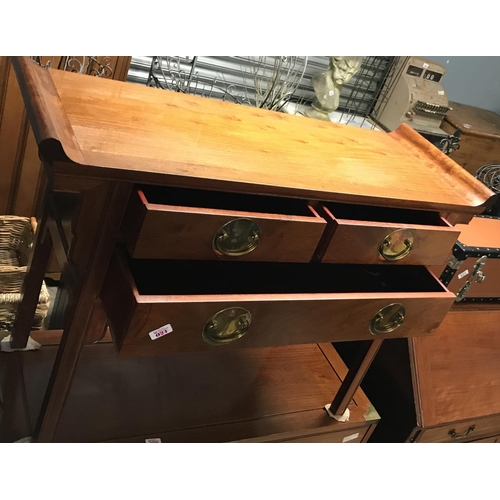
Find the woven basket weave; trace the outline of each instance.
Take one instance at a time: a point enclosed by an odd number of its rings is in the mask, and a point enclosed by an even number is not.
[[[27,266],[33,243],[33,229],[29,218],[14,216],[0,216],[0,331],[10,331],[13,327],[21,297],[22,286],[26,275]],[[49,295],[45,283],[42,283],[40,295],[34,318],[33,329],[40,329],[47,314],[49,306]]]

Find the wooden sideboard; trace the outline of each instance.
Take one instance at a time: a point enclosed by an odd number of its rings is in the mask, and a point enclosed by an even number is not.
[[[143,359],[146,373],[159,359],[171,380],[163,387],[172,388],[191,373],[195,386],[205,380],[203,366],[220,356],[228,366],[221,379],[232,377],[234,358],[258,363],[269,354],[296,357],[301,366],[284,363],[279,376],[285,388],[292,371],[310,371],[306,353],[322,358],[317,346],[334,341],[367,340],[370,345],[338,388],[331,406],[342,415],[383,339],[432,335],[445,317],[455,298],[425,266],[444,264],[459,233],[452,226],[465,223],[494,203],[494,194],[406,125],[389,134],[329,123],[170,92],[40,68],[25,58],[12,58],[47,175],[33,259],[28,270],[20,312],[12,334],[11,347],[22,348],[26,345],[36,295],[52,246],[63,266],[62,279],[70,294],[64,329],[34,428],[36,441],[86,439],[92,432],[64,427],[72,407],[92,402],[92,394],[78,393],[78,374],[85,352],[96,354],[105,347],[88,345],[102,340],[108,324],[115,350],[105,365],[127,373],[118,398],[112,399],[113,384],[106,385],[103,367],[95,369],[99,389],[114,406],[111,414],[123,414],[123,427],[130,437],[142,435],[140,422],[127,419],[127,391],[137,394],[132,360]],[[164,422],[155,427],[168,441],[179,428],[172,415],[190,415],[193,400],[179,396],[174,405],[161,405],[160,416],[145,402],[141,418],[148,422]],[[308,408],[316,414],[309,424],[289,421],[290,437],[336,433],[339,422],[328,417],[316,400]],[[251,435],[235,428],[215,440],[272,440],[268,430]],[[333,377],[324,372],[311,382],[311,394],[322,394],[325,377],[332,379],[332,398],[335,394]],[[252,388],[253,398],[269,398],[274,386],[259,383]],[[255,417],[249,392],[239,416]],[[193,364],[193,370],[175,369],[176,358]],[[108,440],[116,437],[104,431],[91,439]],[[225,405],[223,395],[211,399],[211,405]],[[211,440],[200,431],[194,440]],[[205,404],[196,409],[203,416]]]

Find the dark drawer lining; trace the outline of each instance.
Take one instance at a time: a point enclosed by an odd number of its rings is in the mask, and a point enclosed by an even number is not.
[[[129,265],[140,295],[182,295],[255,294],[308,293],[356,293],[441,292],[445,291],[424,266],[399,266],[395,267],[371,265],[321,264],[305,264],[211,261],[153,261],[144,259],[131,259]]]
[[[329,202],[322,203],[331,213],[337,219],[355,220],[364,221],[408,224],[423,225],[430,225],[443,227],[448,227],[437,212],[424,211],[405,209],[395,209],[386,207],[366,206]]]
[[[308,208],[306,200],[277,197],[224,192],[154,186],[138,186],[144,194],[148,202],[152,204],[224,210],[233,211],[304,216],[314,217],[312,212]]]

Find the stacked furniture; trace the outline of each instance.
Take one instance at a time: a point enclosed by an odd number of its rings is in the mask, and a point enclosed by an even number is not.
[[[462,231],[446,266],[435,269],[443,281],[457,296],[455,305],[432,337],[411,339],[384,343],[363,382],[363,386],[381,414],[383,420],[371,439],[378,442],[497,442],[500,438],[500,342],[498,334],[500,318],[500,287],[498,277],[500,250],[500,219],[486,216],[476,217],[467,225],[456,225]],[[353,344],[338,347],[348,365],[356,348]]]
[[[31,397],[29,425],[36,441],[141,441],[159,438],[170,441],[359,441],[368,439],[380,417],[357,387],[384,339],[431,336],[445,317],[456,298],[426,266],[444,266],[459,234],[454,224],[466,224],[494,202],[493,193],[406,125],[389,134],[312,120],[196,97],[40,68],[25,58],[12,59],[46,170],[45,203],[39,224],[49,237],[36,242],[23,302],[27,311],[34,304],[29,290],[36,289],[53,245],[62,266],[69,299],[60,346],[20,355],[29,362],[31,374],[23,373],[26,395],[45,391],[44,401]],[[348,372],[330,342],[350,340],[369,341]],[[28,312],[13,330],[12,346],[22,348],[29,337]],[[32,382],[42,364],[46,375]],[[111,343],[103,343],[109,325]]]

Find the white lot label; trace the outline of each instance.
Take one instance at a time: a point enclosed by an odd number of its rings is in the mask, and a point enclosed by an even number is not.
[[[359,433],[355,433],[347,436],[343,438],[343,443],[351,441],[359,437]]]
[[[163,326],[160,328],[149,333],[150,339],[155,340],[163,336],[172,332],[173,330],[170,324],[166,324],[168,325]]]
[[[465,277],[469,272],[470,271],[466,270],[464,271],[458,275],[458,279],[461,279]]]
[[[152,438],[150,439],[146,439],[145,442],[148,443],[161,443],[161,439],[159,438]]]

